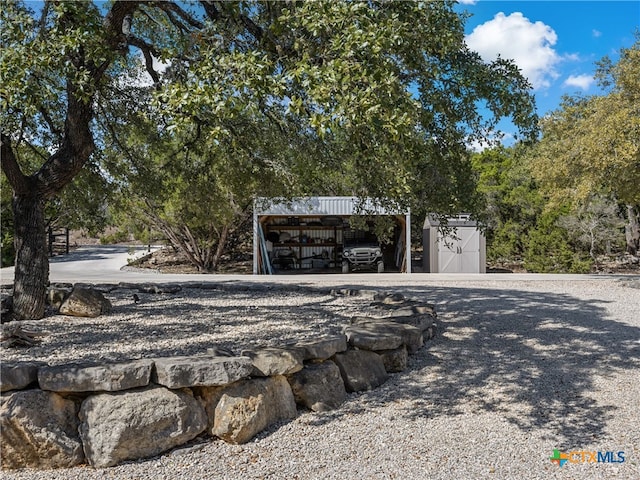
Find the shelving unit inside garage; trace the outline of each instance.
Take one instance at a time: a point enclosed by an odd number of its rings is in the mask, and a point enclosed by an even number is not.
[[[339,247],[342,243],[343,222],[341,218],[335,216],[334,224],[323,224],[319,217],[304,216],[300,217],[266,217],[262,226],[265,238],[271,242],[273,255],[272,261],[282,269],[315,268],[328,268],[337,266],[339,259]]]
[[[254,204],[254,251],[253,274],[267,274],[282,270],[321,271],[340,266],[344,231],[349,228],[349,218],[356,213],[357,199],[353,197],[306,197],[289,202],[273,199],[258,198]],[[367,214],[382,215],[391,215],[397,218],[402,230],[396,249],[396,259],[400,271],[410,272],[410,249],[403,248],[410,240],[410,219],[409,212],[392,212],[379,208],[367,208]],[[403,257],[408,254],[408,261]]]

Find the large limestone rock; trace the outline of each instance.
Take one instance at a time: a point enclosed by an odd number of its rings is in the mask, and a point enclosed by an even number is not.
[[[37,380],[37,375],[39,364],[35,362],[28,362],[14,363],[0,362],[0,392],[4,392],[12,390],[18,390],[23,389]]]
[[[57,309],[59,309],[63,303],[65,299],[70,293],[72,290],[72,288],[61,288],[52,286],[48,288],[47,293],[46,300],[48,304]]]
[[[207,431],[212,435],[216,435],[213,433],[215,416],[215,410],[222,396],[231,385],[227,385],[224,386],[196,387],[192,389],[196,398],[198,398],[205,410],[207,417]]]
[[[303,359],[306,361],[323,361],[328,359],[337,353],[347,351],[347,340],[345,334],[338,334],[340,335],[326,336],[311,340],[305,340],[297,342],[295,346],[303,350]]]
[[[428,316],[435,320],[437,317],[437,313],[433,304],[414,303],[406,306],[401,306],[393,309],[393,315],[398,316]]]
[[[125,363],[98,365],[91,365],[71,364],[39,368],[38,381],[41,389],[60,392],[117,391],[142,387],[149,384],[153,364],[152,360],[138,360]]]
[[[327,361],[320,363],[309,364],[301,371],[289,376],[288,380],[297,403],[311,410],[319,412],[332,410],[338,408],[345,400],[347,395],[342,377],[339,369],[335,363],[331,361]]]
[[[73,316],[86,317],[96,317],[110,312],[112,307],[110,301],[104,297],[102,293],[94,289],[82,287],[75,287],[62,304],[59,310],[60,314]]]
[[[408,353],[406,348],[404,345],[396,349],[392,350],[377,351],[377,353],[382,359],[385,369],[387,373],[395,373],[404,371],[407,367],[408,363]]]
[[[371,390],[381,385],[388,379],[388,375],[384,367],[383,361],[379,355],[373,352],[362,350],[350,350],[346,352],[338,354],[333,358],[339,368],[347,391],[352,392],[367,390]]]
[[[77,432],[78,424],[76,413],[77,408],[74,402],[66,399],[55,393],[35,389],[15,392],[5,396],[0,407],[0,427],[2,451],[1,460],[2,468],[12,469],[17,468],[37,468],[41,469],[71,467],[84,462],[84,456],[81,442]]]
[[[271,425],[278,422],[295,418],[297,411],[294,397],[288,382],[284,376],[274,376],[272,377],[244,380],[225,387],[223,392],[218,392],[215,396],[218,400],[214,410],[213,428],[211,433],[229,443],[238,444],[246,443],[257,434]]]
[[[345,331],[351,344],[356,347],[374,351],[398,348],[400,345],[378,348],[363,342],[361,338],[366,339],[368,333],[371,338],[388,336],[392,338],[400,337],[401,341],[407,348],[410,354],[417,352],[423,345],[424,341],[421,329],[412,325],[395,322],[385,318],[356,317],[351,321],[354,325],[346,328]],[[354,336],[353,332],[359,332]]]
[[[102,393],[88,397],[82,404],[79,415],[81,423],[79,430],[88,462],[95,467],[107,467],[115,465],[123,461],[149,457],[180,445],[194,438],[206,429],[207,422],[205,410],[188,389],[170,390],[160,386],[114,393]]]
[[[401,293],[378,293],[374,295],[373,299],[375,302],[379,302],[383,304],[392,305],[399,305],[405,303],[406,299]]]
[[[399,334],[394,334],[387,331],[382,331],[374,325],[373,327],[367,324],[359,325],[348,326],[344,330],[349,344],[356,348],[372,351],[389,350],[399,348],[403,343],[403,337]]]
[[[393,312],[392,316],[375,319],[378,320],[383,320],[413,326],[420,329],[423,332],[430,328],[434,323],[435,317],[429,314],[421,314],[413,313],[413,308],[409,307],[409,308]],[[354,317],[351,323],[357,323],[360,321],[364,321],[371,320],[371,317]]]
[[[254,368],[250,359],[246,357],[193,356],[195,357],[174,357],[158,358],[154,360],[155,366],[152,376],[152,382],[174,389],[186,387],[203,386],[218,386],[225,385],[250,376]]]
[[[255,376],[261,376],[286,375],[300,371],[303,367],[303,350],[295,348],[280,348],[269,347],[259,349],[242,351],[241,355],[250,358],[254,368],[252,374]]]

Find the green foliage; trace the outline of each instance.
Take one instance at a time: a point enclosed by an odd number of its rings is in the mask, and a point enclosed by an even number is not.
[[[500,147],[488,150],[473,156],[472,163],[478,178],[478,192],[484,196],[485,208],[480,218],[486,226],[487,248],[487,259],[493,262],[509,262],[522,260],[528,247],[528,238],[531,230],[535,228],[538,218],[544,209],[545,201],[538,189],[536,182],[532,180],[526,155],[527,149],[523,144],[509,148]]]
[[[63,227],[71,229],[87,231],[89,235],[95,236],[107,226],[108,221],[107,208],[113,193],[113,188],[106,179],[95,163],[89,162],[65,189],[48,202],[46,213],[49,225],[54,228]]]
[[[0,27],[3,49],[0,64],[0,108],[3,133],[15,135],[22,143],[50,147],[59,147],[64,128],[65,116],[71,93],[79,100],[88,101],[97,87],[94,69],[115,55],[105,40],[101,14],[97,6],[90,2],[43,2],[38,15],[28,7],[33,4],[12,1],[3,3],[0,13]]]
[[[13,265],[15,257],[14,238],[12,229],[8,230],[5,230],[5,225],[4,221],[2,226],[1,241],[1,266],[2,268]]]
[[[622,49],[618,64],[613,66],[607,58],[601,62],[600,77],[604,85],[613,86],[612,91],[606,95],[583,98],[579,97],[565,97],[561,107],[541,121],[543,136],[537,149],[533,166],[533,172],[554,199],[570,199],[576,202],[584,201],[595,192],[612,195],[626,204],[635,205],[640,203],[640,121],[640,90],[637,73],[640,69],[640,40],[636,42],[630,49]]]
[[[4,174],[0,176],[0,238],[1,242],[0,247],[1,267],[10,266],[14,264],[15,253],[14,240],[14,226],[12,208],[12,191]]]
[[[360,2],[318,2],[280,3],[245,2],[217,4],[219,18],[206,17],[204,26],[184,25],[191,35],[175,29],[163,10],[143,4],[133,17],[139,35],[154,39],[155,55],[171,64],[151,90],[134,81],[123,82],[108,100],[104,143],[109,146],[107,167],[122,185],[124,211],[134,212],[141,223],[152,224],[183,250],[189,250],[201,269],[213,268],[211,251],[219,246],[230,229],[244,220],[253,196],[348,195],[386,199],[411,205],[417,215],[436,210],[450,213],[477,210],[477,198],[465,143],[495,125],[501,116],[511,115],[528,136],[536,129],[532,98],[527,84],[514,67],[503,61],[488,65],[464,46],[462,21],[449,2],[368,4]],[[477,101],[486,101],[494,115],[485,121],[477,107]],[[127,72],[136,72],[134,59],[121,67]],[[157,25],[167,25],[162,37],[157,36]]]
[[[121,230],[117,230],[110,234],[104,235],[100,237],[100,244],[114,244],[126,242],[130,240],[130,235],[128,231]]]
[[[543,137],[532,155],[532,171],[551,200],[557,204],[571,201],[575,208],[587,204],[594,195],[602,195],[613,198],[626,205],[627,235],[627,251],[636,253],[640,245],[640,226],[637,213],[640,200],[640,86],[637,73],[640,69],[640,39],[631,48],[621,49],[619,61],[615,65],[606,56],[600,63],[597,75],[603,87],[610,87],[610,92],[605,96],[581,97],[565,97],[560,108],[541,121]]]
[[[315,2],[281,3],[256,3],[226,4],[221,11],[254,23],[268,33],[261,38],[238,37],[237,26],[212,22],[195,36],[187,58],[173,63],[169,80],[156,94],[156,102],[171,114],[171,122],[178,128],[190,129],[194,118],[207,126],[208,135],[220,140],[235,135],[233,125],[241,117],[266,117],[290,130],[290,139],[301,134],[315,146],[318,139],[326,146],[306,153],[304,163],[282,163],[278,157],[271,160],[274,167],[322,190],[378,198],[388,198],[423,209],[425,204],[450,212],[474,194],[464,143],[494,126],[502,115],[512,115],[528,136],[536,129],[533,102],[526,83],[513,66],[503,61],[487,65],[464,45],[463,23],[449,2],[390,2],[382,4],[358,2]],[[495,115],[486,120],[479,114],[477,102],[485,102]]]
[[[484,138],[505,115],[511,117],[528,139],[536,133],[536,120],[530,86],[512,62],[500,59],[488,65],[464,44],[464,19],[454,11],[454,2],[247,2],[44,2],[37,15],[18,1],[3,5],[0,27],[4,49],[0,65],[0,93],[3,148],[17,151],[24,145],[47,152],[31,170],[18,157],[18,165],[2,161],[13,188],[25,193],[29,182],[37,182],[37,195],[61,207],[74,190],[59,192],[78,174],[97,148],[95,173],[107,170],[122,198],[122,212],[162,230],[199,256],[204,268],[209,268],[212,250],[243,217],[253,195],[347,194],[391,200],[420,212],[427,208],[445,213],[478,209],[466,143]],[[105,218],[104,195],[94,195],[85,202],[100,213],[95,230]],[[99,192],[104,183],[78,178],[78,191]],[[142,83],[142,62],[154,82]],[[167,67],[164,73],[154,70],[154,60]]]
[[[636,252],[640,239],[636,207],[640,199],[640,101],[640,85],[637,74],[640,68],[640,42],[631,48],[622,50],[619,62],[614,65],[607,57],[600,62],[598,75],[602,85],[612,89],[607,95],[590,97],[565,97],[560,108],[542,120],[542,138],[531,146],[519,145],[512,149],[493,149],[474,156],[472,163],[478,179],[478,189],[485,201],[484,220],[487,226],[488,256],[489,261],[524,260],[524,267],[531,271],[550,272],[586,272],[600,252],[619,251],[623,236],[620,212],[627,213],[627,250]]]
[[[529,231],[528,241],[524,255],[524,266],[529,272],[550,273],[589,273],[592,263],[590,259],[574,249],[568,240],[566,230],[558,225],[558,220],[562,211],[546,211],[539,217],[535,227]]]
[[[5,188],[5,179],[1,178],[3,184],[0,188],[1,193],[0,214],[0,249],[1,267],[10,266],[14,264],[15,253],[14,240],[14,233],[13,216],[11,212],[11,202],[10,189]]]
[[[478,189],[484,195],[485,212],[482,218],[486,226],[487,246],[487,257],[490,262],[506,264],[522,261],[526,270],[533,272],[578,273],[588,272],[596,258],[596,253],[607,251],[619,251],[623,238],[618,206],[612,200],[601,197],[593,197],[588,203],[576,205],[570,202],[559,203],[548,198],[531,175],[532,154],[537,150],[521,145],[513,147],[488,150],[474,156],[472,160],[478,179]]]
[[[112,147],[105,150],[106,164],[121,186],[115,211],[125,213],[116,215],[119,224],[143,231],[145,226],[152,226],[176,247],[184,251],[193,264],[203,271],[214,270],[228,235],[246,219],[255,196],[272,196],[295,195],[300,187],[291,181],[291,174],[280,166],[303,161],[292,156],[298,151],[291,147],[294,124],[286,132],[259,116],[238,118],[235,128],[242,127],[243,135],[230,135],[218,138],[208,136],[204,127],[195,125],[193,129],[158,128],[159,121],[133,111],[119,114],[128,118],[128,122],[109,125],[108,138]],[[122,103],[114,101],[114,109]]]

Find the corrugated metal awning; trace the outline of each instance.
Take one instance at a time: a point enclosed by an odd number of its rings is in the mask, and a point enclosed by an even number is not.
[[[405,215],[409,213],[407,210],[385,208],[377,204],[373,200],[367,199],[363,200],[356,197],[306,197],[289,200],[269,198],[256,198],[254,205],[254,214],[262,216],[265,215],[325,215],[346,216],[362,214],[375,215]]]

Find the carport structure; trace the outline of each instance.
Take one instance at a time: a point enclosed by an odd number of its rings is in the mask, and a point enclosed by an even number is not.
[[[253,231],[253,274],[266,274],[273,273],[273,261],[278,262],[280,268],[300,270],[296,273],[329,271],[339,265],[345,233],[349,228],[349,218],[355,215],[377,216],[377,215],[394,217],[398,232],[393,244],[393,251],[387,248],[386,261],[393,262],[398,272],[411,273],[411,229],[410,210],[394,209],[382,207],[371,200],[363,200],[356,197],[338,197],[319,196],[297,198],[290,200],[278,198],[256,198],[254,202]],[[289,257],[281,256],[282,252],[286,252]]]

